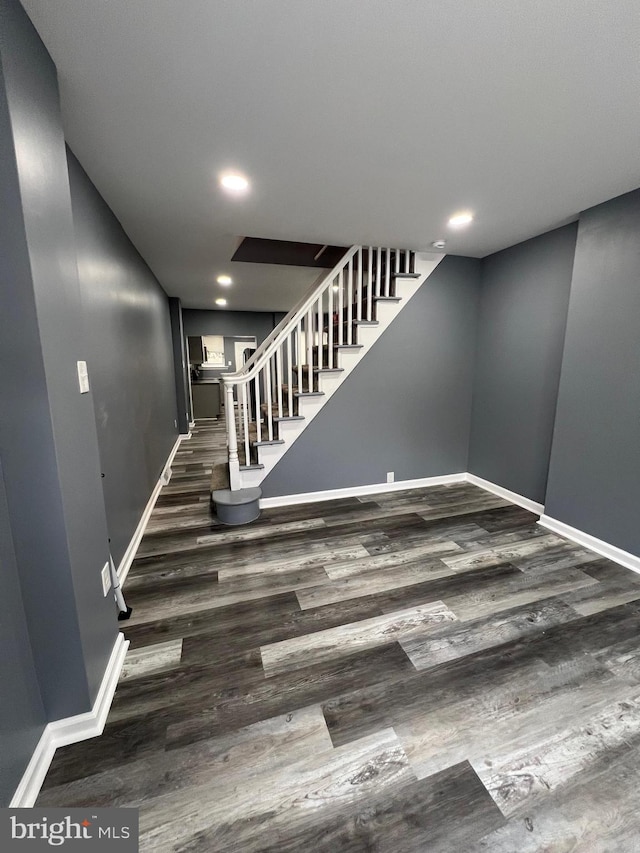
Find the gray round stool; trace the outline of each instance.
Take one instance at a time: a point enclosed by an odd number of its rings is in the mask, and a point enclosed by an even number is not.
[[[260,487],[256,487],[232,491],[228,489],[211,491],[211,500],[213,509],[218,519],[222,524],[231,525],[241,525],[256,520],[260,514],[259,500],[262,494]]]

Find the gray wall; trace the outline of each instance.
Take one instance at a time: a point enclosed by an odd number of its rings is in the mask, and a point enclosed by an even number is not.
[[[385,482],[387,471],[394,471],[396,481],[467,471],[467,463],[480,274],[480,260],[450,256],[444,259],[404,310],[353,371],[261,485],[265,497]]]
[[[184,333],[181,300],[173,296],[169,301],[174,372],[178,428],[180,433],[185,434],[189,433],[189,424],[191,419],[189,390],[188,386],[189,375],[187,345]]]
[[[546,514],[630,552],[640,555],[640,189],[585,212],[580,218],[547,493]]]
[[[540,503],[544,502],[571,280],[577,225],[573,223],[485,258],[482,264],[482,281],[469,462],[470,472]]]
[[[69,150],[68,161],[82,306],[82,316],[87,344],[87,357],[97,428],[111,552],[117,565],[123,556],[177,436],[176,391],[168,298],[73,154]]]
[[[0,775],[0,804],[9,803],[25,768],[25,760],[35,748],[47,721],[39,689],[23,604],[9,520],[1,461],[0,462],[0,649],[0,682],[2,686],[3,699],[0,703],[0,752],[2,768]]]
[[[46,718],[50,720],[87,711],[94,701],[118,630],[113,599],[103,597],[100,570],[108,558],[108,538],[100,473],[98,442],[91,394],[80,395],[75,363],[86,356],[64,140],[61,123],[55,67],[17,0],[0,0],[0,55],[2,66],[0,93],[0,292],[0,359],[4,368],[0,372],[0,453],[3,462],[7,512],[31,649]],[[3,695],[11,696],[15,685],[3,684]],[[34,705],[31,720],[40,713]],[[2,781],[8,787],[17,780]],[[0,609],[9,605],[1,598]],[[23,755],[24,766],[31,755]]]

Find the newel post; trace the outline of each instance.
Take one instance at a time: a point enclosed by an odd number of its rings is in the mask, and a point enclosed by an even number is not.
[[[235,416],[234,401],[233,384],[225,378],[224,382],[225,396],[225,413],[227,437],[230,489],[236,491],[241,489],[241,482],[239,464],[236,422]]]

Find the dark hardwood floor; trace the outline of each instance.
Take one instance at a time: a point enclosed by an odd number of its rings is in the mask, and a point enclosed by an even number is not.
[[[176,455],[171,482],[162,492],[124,589],[134,615],[122,628],[132,643],[103,736],[58,750],[37,804],[54,806],[134,806],[140,809],[141,851],[158,851],[439,853],[551,853],[636,853],[640,848],[640,577],[539,527],[533,515],[471,485],[460,484],[263,511],[260,520],[244,528],[225,528],[211,520],[208,503],[209,472],[224,459],[223,424],[202,421]]]

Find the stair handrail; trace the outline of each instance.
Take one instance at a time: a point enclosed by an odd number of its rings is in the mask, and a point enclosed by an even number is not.
[[[266,363],[282,341],[295,327],[297,323],[308,311],[321,294],[332,284],[336,277],[344,267],[358,252],[360,246],[354,245],[344,254],[340,260],[328,274],[323,277],[319,283],[317,279],[299,301],[274,329],[251,357],[238,372],[224,375],[225,386],[229,385],[244,384],[252,379]]]

